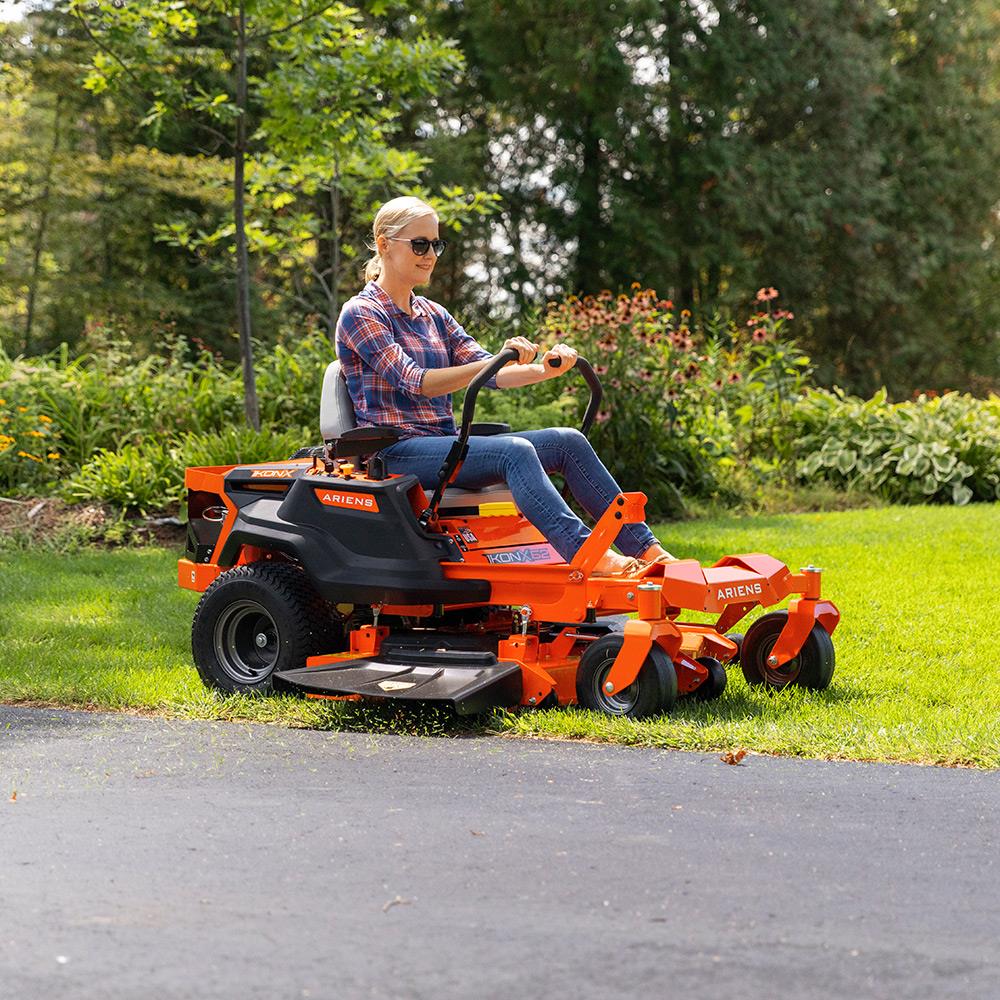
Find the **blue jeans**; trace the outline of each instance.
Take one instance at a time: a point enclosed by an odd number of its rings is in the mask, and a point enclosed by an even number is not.
[[[621,490],[582,433],[571,428],[552,428],[511,434],[470,437],[468,453],[452,486],[473,490],[505,482],[519,510],[536,526],[566,562],[570,560],[591,532],[571,510],[547,476],[554,471],[563,476],[574,498],[593,519],[598,519]],[[436,488],[439,470],[456,436],[419,436],[405,439],[381,451],[389,472],[415,474],[426,491]],[[614,543],[625,556],[638,556],[658,541],[645,523],[623,526]]]

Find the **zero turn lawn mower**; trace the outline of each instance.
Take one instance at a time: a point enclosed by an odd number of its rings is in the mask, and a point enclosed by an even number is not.
[[[504,485],[474,492],[450,487],[465,454],[469,435],[508,433],[508,425],[472,423],[478,392],[488,379],[518,355],[511,349],[501,351],[467,389],[460,430],[430,498],[413,475],[388,475],[379,453],[401,437],[398,427],[358,427],[338,361],[326,369],[321,406],[322,447],[305,449],[289,460],[255,465],[188,468],[188,552],[179,562],[179,585],[203,593],[194,617],[192,644],[195,663],[204,683],[227,693],[294,690],[313,698],[386,698],[449,704],[464,715],[498,707],[578,705],[612,715],[643,717],[667,711],[678,697],[717,699],[726,688],[726,665],[738,662],[748,683],[777,689],[793,684],[816,690],[828,687],[834,670],[833,632],[840,618],[835,604],[821,598],[821,571],[809,565],[796,574],[769,554],[730,555],[705,568],[693,559],[650,565],[634,576],[598,576],[592,572],[625,524],[644,521],[645,495],[624,492],[613,501],[573,559],[567,564],[516,507]],[[601,385],[588,362],[576,362],[592,393],[581,430],[586,434],[600,405]],[[788,607],[756,618],[743,636],[727,633],[756,606],[771,607],[790,597]],[[711,625],[680,620],[683,609],[718,615]]]

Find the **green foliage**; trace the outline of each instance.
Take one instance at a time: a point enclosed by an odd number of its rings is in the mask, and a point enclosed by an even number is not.
[[[786,432],[790,437],[796,475],[803,481],[823,479],[836,485],[869,490],[891,501],[907,503],[939,502],[961,505],[974,501],[1000,501],[1000,397],[994,396],[985,401],[954,393],[897,404],[889,403],[883,390],[867,401],[839,393],[815,389],[796,406]]]
[[[229,427],[216,434],[199,434],[187,432],[170,445],[154,440],[147,440],[139,444],[126,444],[117,451],[103,449],[70,478],[65,490],[67,498],[113,504],[126,512],[143,514],[180,503],[185,494],[184,471],[188,466],[216,466],[269,461],[289,456],[302,446],[303,438],[299,432],[291,431],[277,433],[257,432],[245,427]]]
[[[141,445],[125,444],[117,452],[103,449],[70,479],[66,488],[67,497],[78,500],[97,501],[113,504],[126,511],[144,514],[167,503],[179,501],[183,488],[183,471],[174,467],[170,450],[160,442],[151,441]]]
[[[510,252],[490,253],[497,227],[480,227],[478,241],[467,249],[470,276],[489,268],[489,281],[466,281],[462,302],[474,292],[487,304],[501,288],[518,308],[543,295],[625,288],[633,278],[704,314],[737,309],[742,292],[767,278],[779,285],[800,319],[799,337],[819,366],[821,380],[868,394],[885,383],[897,398],[927,387],[968,387],[980,392],[1000,384],[1000,245],[997,214],[1000,117],[997,113],[1000,24],[993,5],[939,0],[886,4],[857,0],[759,0],[750,4],[622,0],[614,5],[548,0],[467,0],[460,4],[427,4],[441,30],[459,38],[470,68],[449,111],[462,127],[442,130],[428,143],[437,174],[484,180],[503,195],[502,236]]]
[[[883,391],[868,401],[811,387],[811,363],[790,337],[793,314],[776,306],[774,289],[761,289],[744,324],[678,309],[649,289],[632,288],[631,295],[570,298],[524,320],[523,331],[537,325],[543,347],[562,339],[593,363],[606,392],[590,435],[596,449],[623,487],[647,492],[649,517],[677,516],[691,498],[703,504],[768,502],[765,493],[795,486],[814,491],[813,504],[842,505],[829,492],[840,489],[853,505],[872,495],[889,501],[962,503],[1000,498],[1000,400],[948,394],[892,405]],[[161,508],[179,500],[184,466],[279,460],[318,440],[318,412],[323,374],[334,353],[325,336],[314,328],[259,355],[258,380],[265,433],[244,430],[240,370],[206,349],[193,352],[169,325],[155,332],[163,353],[142,357],[115,331],[93,326],[86,355],[72,359],[65,349],[40,359],[0,359],[0,488],[14,495],[48,494],[69,476],[69,496],[104,501],[135,510]],[[528,388],[480,393],[476,418],[509,423],[515,430],[579,425],[590,394],[573,371]],[[485,344],[497,348],[506,332],[496,328],[481,335]]]

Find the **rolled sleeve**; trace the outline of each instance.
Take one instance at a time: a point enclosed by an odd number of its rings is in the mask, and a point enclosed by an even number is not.
[[[344,310],[341,315],[337,335],[338,344],[356,353],[360,359],[386,382],[410,398],[416,400],[424,398],[421,389],[427,369],[420,367],[401,347],[395,339],[391,328],[377,308],[360,303],[353,303],[351,307]]]
[[[493,357],[491,353],[482,348],[446,310],[442,308],[445,334],[449,349],[452,364],[457,366],[484,360]],[[498,389],[495,375],[486,384],[487,388]]]

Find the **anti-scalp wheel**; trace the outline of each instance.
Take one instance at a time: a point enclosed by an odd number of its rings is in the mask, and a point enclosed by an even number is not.
[[[725,691],[727,684],[727,675],[725,667],[718,659],[708,656],[698,657],[697,662],[708,668],[709,674],[706,679],[693,693],[696,700],[706,701],[718,699]]]

